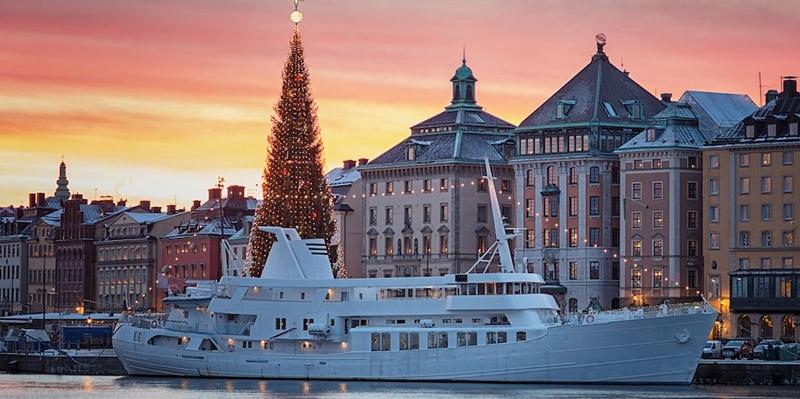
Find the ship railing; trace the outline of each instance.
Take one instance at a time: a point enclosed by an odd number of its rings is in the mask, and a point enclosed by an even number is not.
[[[707,313],[713,312],[713,309],[705,303],[701,302],[695,302],[691,303],[665,304],[657,306],[649,306],[632,309],[626,308],[604,311],[573,312],[550,318],[549,322],[553,324],[574,325],[594,324],[628,320],[646,319],[671,316],[692,314]]]
[[[163,325],[167,317],[167,314],[157,314],[123,314],[120,318],[118,323],[126,323],[130,324],[134,327],[145,329],[157,328]]]
[[[224,334],[235,335],[242,335],[249,336],[253,322],[243,322],[239,323],[233,322],[226,322],[222,324],[222,329]]]

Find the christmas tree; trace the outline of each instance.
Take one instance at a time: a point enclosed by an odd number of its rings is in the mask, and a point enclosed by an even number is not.
[[[283,82],[281,95],[274,109],[271,132],[268,138],[267,160],[262,182],[263,204],[257,208],[248,246],[246,268],[251,276],[260,276],[274,237],[259,230],[258,226],[276,226],[296,228],[302,238],[323,238],[328,246],[335,229],[332,213],[331,193],[324,177],[322,161],[322,144],[315,103],[309,87],[309,73],[305,63],[304,53],[299,30],[296,26],[291,40],[289,55],[282,73]]]

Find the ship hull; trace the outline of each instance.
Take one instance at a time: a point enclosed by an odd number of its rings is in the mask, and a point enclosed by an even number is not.
[[[127,324],[121,325],[114,336],[114,347],[122,363],[130,375],[193,376],[207,377],[419,381],[501,382],[530,383],[687,384],[691,383],[708,334],[717,315],[712,312],[619,321],[586,325],[549,327],[541,336],[524,341],[492,345],[388,352],[284,353],[257,350],[211,351],[193,351],[149,345],[132,340],[135,331],[145,331]]]

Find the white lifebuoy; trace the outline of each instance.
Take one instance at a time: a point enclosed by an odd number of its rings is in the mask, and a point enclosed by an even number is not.
[[[155,328],[154,329],[159,327],[158,321],[157,320],[153,320],[151,323],[151,328]]]
[[[587,324],[591,324],[594,323],[595,319],[595,316],[592,314],[590,314],[586,316],[585,320]]]

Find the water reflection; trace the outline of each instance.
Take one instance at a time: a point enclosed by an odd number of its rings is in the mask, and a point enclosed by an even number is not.
[[[370,399],[378,397],[391,398],[453,399],[467,397],[518,399],[537,397],[547,398],[586,397],[613,399],[622,397],[629,398],[651,399],[680,397],[688,399],[709,398],[796,398],[796,387],[667,386],[592,386],[513,384],[485,384],[366,382],[222,379],[117,377],[13,375],[0,374],[0,397],[27,399],[58,396],[63,399],[84,398],[106,398],[112,396],[116,399],[163,398],[180,398],[207,399],[224,397],[233,398],[251,398],[255,396],[267,399],[310,398],[347,398]]]

